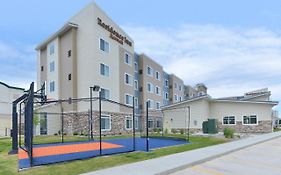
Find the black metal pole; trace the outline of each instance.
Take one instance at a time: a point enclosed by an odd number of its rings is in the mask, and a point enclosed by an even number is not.
[[[12,147],[12,151],[10,152],[11,154],[16,153],[18,153],[18,120],[17,107],[17,103],[13,103],[13,109],[12,118],[13,116],[12,121],[12,141],[13,139]]]
[[[64,143],[64,116],[62,104],[61,102],[61,129],[62,133],[61,131],[62,137],[61,135],[62,143]]]
[[[135,97],[133,97],[133,151],[135,151],[136,144],[135,135]]]
[[[92,141],[93,139],[93,125],[92,127],[93,123],[93,119],[92,112],[93,114],[92,105],[92,92],[93,90],[91,86],[90,88],[90,131]]]
[[[101,117],[101,91],[99,91],[99,126],[100,124],[99,130],[100,144],[100,155],[102,155],[102,139],[101,134],[102,136],[101,129],[102,131],[101,124],[102,126]]]
[[[21,102],[19,108],[20,108],[19,113],[20,113],[19,116],[19,145],[21,146],[22,145],[21,140],[21,133],[22,135],[21,128],[21,118],[22,118],[21,114],[22,108],[22,103],[24,102]]]
[[[189,133],[190,129],[190,121],[191,115],[190,117],[191,113],[190,110],[190,106],[188,106],[189,113],[188,118],[188,141],[190,141],[190,131]]]
[[[149,143],[148,128],[148,100],[146,103],[146,147],[147,153],[149,150]]]

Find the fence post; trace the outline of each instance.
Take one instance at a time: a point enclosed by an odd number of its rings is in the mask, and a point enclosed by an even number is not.
[[[133,151],[135,151],[136,144],[135,135],[135,97],[133,97]]]
[[[147,153],[149,150],[149,143],[148,128],[148,100],[146,103],[146,147]]]
[[[100,144],[100,155],[102,155],[102,142],[101,133],[102,135],[101,130],[102,130],[101,125],[102,121],[101,123],[101,91],[99,91],[99,126],[100,124],[99,130]]]

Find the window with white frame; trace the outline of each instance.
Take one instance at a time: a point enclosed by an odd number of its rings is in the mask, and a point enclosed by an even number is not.
[[[134,80],[134,89],[137,90],[138,90],[138,81],[136,80]]]
[[[161,104],[159,103],[161,102],[156,102],[155,101],[156,109],[160,109]]]
[[[126,51],[124,58],[125,56],[124,61],[125,63],[131,66],[132,64],[132,56],[128,53]]]
[[[154,127],[153,124],[153,120],[152,119],[148,119],[148,128],[153,128]]]
[[[148,99],[147,102],[148,102],[147,105],[148,103],[148,108],[151,109],[155,108],[154,107],[154,105],[153,100]]]
[[[136,116],[135,119],[135,129],[138,129],[139,123],[139,119],[138,121],[139,117]]]
[[[55,62],[53,61],[51,62],[50,63],[50,72],[53,72],[55,69]]]
[[[125,117],[125,121],[126,125],[125,123],[125,127],[128,131],[129,130],[133,128],[132,124],[133,126],[133,121],[132,116],[127,116]]]
[[[169,96],[167,92],[165,92],[165,99],[168,100],[169,98]]]
[[[156,122],[156,126],[157,128],[161,128],[162,126],[162,124],[161,120],[157,120]]]
[[[134,68],[135,72],[138,72],[138,65],[136,61],[134,64]]]
[[[101,37],[100,40],[100,44],[99,42],[100,46],[100,50],[105,51],[103,52],[109,53],[109,43],[103,39]]]
[[[125,94],[125,104],[128,105],[132,106],[133,104],[133,96],[129,94]]]
[[[101,97],[105,99],[110,99],[110,91],[107,89],[101,88]]]
[[[156,86],[155,87],[155,91],[156,95],[161,95],[161,92],[160,87]]]
[[[165,86],[168,87],[169,86],[169,82],[166,78],[165,80]]]
[[[258,124],[258,120],[256,115],[252,115],[248,116],[243,116],[243,124],[246,125],[253,125]]]
[[[174,96],[174,100],[177,101],[178,99],[178,95],[176,93]]]
[[[235,125],[235,116],[227,116],[223,117],[223,124],[226,125]]]
[[[180,95],[179,100],[180,101],[182,101],[182,97]]]
[[[136,97],[134,98],[135,102],[134,101],[135,108],[138,108],[138,98]]]
[[[111,117],[106,115],[102,115],[101,118],[101,130],[104,131],[110,131],[111,129]]]
[[[151,67],[147,66],[147,75],[152,76],[153,76],[153,69]]]
[[[182,91],[182,87],[183,86],[179,85],[179,91]]]
[[[51,43],[49,47],[49,54],[51,55],[55,53],[55,44],[53,43]]]
[[[160,82],[161,77],[160,73],[157,71],[156,71],[155,75],[157,80],[159,80]]]
[[[133,86],[133,77],[130,75],[126,73],[125,73],[124,77],[125,81],[125,84],[132,86]]]
[[[55,81],[51,81],[50,84],[50,92],[54,92],[55,90]]]
[[[149,93],[153,93],[153,84],[149,82],[147,84],[147,90]]]
[[[178,84],[176,83],[174,83],[174,88],[177,89]]]
[[[109,66],[106,65],[102,63],[100,65],[100,74],[104,76],[109,77]]]

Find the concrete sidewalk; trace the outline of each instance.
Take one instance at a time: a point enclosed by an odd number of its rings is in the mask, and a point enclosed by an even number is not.
[[[101,170],[84,174],[85,175],[142,175],[167,174],[181,170],[190,166],[192,166],[224,155],[247,147],[270,140],[281,136],[281,132],[271,133],[267,134],[259,135],[244,139],[228,143],[212,146],[204,148],[188,151],[171,155],[139,162],[133,163],[111,168]]]

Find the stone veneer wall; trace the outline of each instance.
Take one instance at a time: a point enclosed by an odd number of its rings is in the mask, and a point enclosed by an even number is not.
[[[75,133],[73,132],[88,134],[89,130],[89,113],[87,112],[78,112],[80,113],[66,114],[64,116],[64,132],[68,135],[72,135]],[[132,134],[132,129],[130,130],[125,129],[126,124],[125,119],[126,116],[132,116],[132,114],[110,113],[112,112],[103,112],[102,115],[110,115],[111,117],[111,130],[109,131],[102,131],[102,135],[115,135],[128,134]],[[99,130],[100,126],[99,125],[99,113],[97,112],[93,112],[93,131],[94,135],[99,135]]]
[[[244,125],[243,126],[242,121],[236,121],[236,125],[222,125],[222,123],[220,122],[218,122],[218,130],[222,132],[223,132],[224,128],[232,128],[238,133],[267,133],[272,132],[272,122],[269,120],[265,121],[258,121],[258,125]]]

